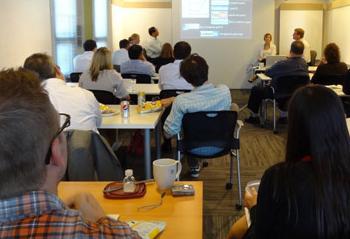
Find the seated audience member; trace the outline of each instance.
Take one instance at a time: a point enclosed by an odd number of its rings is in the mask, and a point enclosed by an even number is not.
[[[174,53],[175,59],[174,63],[170,63],[166,65],[161,67],[159,71],[159,83],[158,83],[161,90],[175,89],[179,89],[190,90],[194,87],[191,84],[180,75],[180,66],[181,62],[191,54],[191,47],[188,42],[183,41],[179,41],[181,42],[176,43],[174,47]]]
[[[344,62],[340,62],[340,51],[338,46],[334,43],[329,43],[324,50],[324,58],[319,66],[318,66],[316,71],[311,80],[311,82],[315,84],[332,85],[339,84],[343,84],[347,73],[347,66]]]
[[[279,77],[286,76],[308,76],[308,67],[305,61],[302,57],[304,48],[302,41],[294,41],[291,45],[290,54],[288,59],[275,63],[272,67],[266,70],[265,74],[272,78],[271,85],[274,86],[276,81]],[[270,86],[254,86],[251,91],[250,96],[248,102],[248,108],[251,112],[251,116],[244,121],[250,123],[257,124],[260,122],[258,113],[263,99],[272,98],[273,94],[272,90]],[[280,120],[281,122],[285,121],[286,117],[282,112]]]
[[[108,91],[114,94],[117,98],[122,99],[129,99],[128,93],[123,84],[123,80],[120,74],[113,69],[111,61],[111,53],[109,49],[105,47],[101,47],[95,53],[89,70],[84,72],[81,76],[79,82],[79,86],[86,89],[93,90],[101,90]]]
[[[173,102],[171,111],[164,124],[164,133],[167,138],[170,138],[180,132],[182,121],[184,114],[201,111],[214,111],[231,110],[231,96],[229,88],[224,85],[215,86],[211,83],[208,82],[208,70],[209,68],[204,58],[196,54],[195,53],[181,62],[180,72],[181,76],[189,83],[193,85],[194,89],[190,92],[178,95]],[[192,177],[199,177],[200,166],[197,160],[188,157],[188,163],[190,167]],[[213,152],[218,149],[211,147],[207,150],[212,150]]]
[[[159,34],[159,32],[157,28],[153,26],[148,29],[148,32],[150,36],[150,38],[145,47],[147,57],[149,58],[150,62],[154,63],[155,58],[159,57],[159,56],[161,52],[162,44],[159,40],[158,38]]]
[[[276,55],[276,46],[272,41],[272,36],[270,33],[266,33],[264,36],[264,43],[261,48],[259,54],[259,61],[265,63],[266,61],[266,57],[268,56],[272,56]]]
[[[304,46],[304,50],[303,57],[307,63],[308,65],[311,61],[311,49],[310,44],[306,41],[304,37],[305,33],[305,31],[301,28],[296,28],[295,30],[294,28],[293,38],[295,41],[299,41],[303,42]]]
[[[99,127],[101,123],[101,113],[99,109],[99,104],[92,93],[84,89],[77,87],[70,87],[65,84],[64,78],[60,70],[53,62],[52,58],[46,54],[36,53],[27,58],[24,64],[24,68],[32,71],[38,74],[44,88],[47,92],[52,103],[57,111],[71,115],[71,123],[68,129],[93,130],[97,132],[97,127]]]
[[[251,225],[247,232],[246,218],[242,218],[232,226],[228,238],[312,238],[346,239],[350,237],[350,177],[350,141],[343,108],[339,98],[332,90],[320,85],[311,85],[301,88],[296,91],[289,104],[289,122],[285,161],[277,164],[265,171],[261,181],[258,194],[254,190],[245,194],[245,205],[250,209]]]
[[[78,194],[67,200],[67,205],[58,198],[57,194],[59,182],[66,172],[67,160],[67,146],[65,137],[62,133],[63,129],[69,125],[69,117],[63,122],[59,122],[60,116],[51,104],[47,94],[36,75],[32,72],[22,69],[17,70],[9,69],[0,72],[0,146],[0,173],[1,177],[0,184],[0,238],[7,238],[141,238],[126,223],[108,218],[95,198],[87,192]]]
[[[128,51],[129,45],[129,41],[126,39],[124,39],[119,42],[119,47],[120,49],[114,52],[112,58],[112,64],[115,65],[119,66],[123,63],[129,60]]]
[[[130,60],[126,62],[123,63],[120,68],[121,74],[142,74],[149,75],[151,76],[155,74],[155,69],[153,65],[149,62],[145,60],[142,49],[143,48],[139,45],[134,45],[129,48],[129,52],[128,50]]]
[[[174,62],[175,58],[174,60],[173,50],[172,47],[170,43],[164,43],[162,47],[162,49],[159,57],[155,59],[155,63],[154,61],[156,72],[158,73],[160,67],[169,63],[170,63]]]
[[[130,43],[130,46],[135,45],[140,45],[140,38],[139,34],[135,33],[133,33],[128,39]]]
[[[81,54],[74,57],[73,62],[74,72],[83,72],[90,68],[91,63],[94,53],[97,48],[97,46],[96,41],[89,39],[91,40],[86,40],[83,45],[84,50],[85,52]]]
[[[348,95],[350,95],[350,70],[348,70],[343,84],[343,92]]]

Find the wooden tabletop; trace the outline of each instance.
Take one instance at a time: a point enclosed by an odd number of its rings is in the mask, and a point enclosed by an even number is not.
[[[91,192],[99,202],[107,214],[119,214],[122,221],[135,220],[155,220],[164,221],[167,223],[165,231],[161,234],[160,238],[187,238],[196,239],[202,238],[203,202],[203,185],[201,181],[193,181],[189,182],[175,182],[178,184],[192,184],[195,189],[195,196],[173,197],[168,191],[163,200],[163,204],[157,208],[147,211],[138,211],[137,208],[143,206],[160,202],[160,194],[157,190],[156,184],[154,183],[147,184],[147,192],[145,196],[141,198],[135,199],[113,200],[104,198],[102,190],[109,182],[60,182],[58,189],[58,194],[60,198],[64,200],[68,197],[80,192]]]
[[[98,128],[105,129],[154,129],[158,123],[162,114],[162,111],[141,114],[137,112],[137,105],[130,105],[129,112],[129,118],[123,118],[120,113],[120,105],[108,105],[112,108],[118,113],[112,116],[103,116],[101,126]]]

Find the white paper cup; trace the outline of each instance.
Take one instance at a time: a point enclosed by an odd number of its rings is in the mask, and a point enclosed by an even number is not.
[[[159,189],[162,190],[168,189],[172,187],[174,183],[175,180],[178,179],[182,169],[182,166],[180,162],[180,161],[175,160],[166,158],[164,159],[160,159],[153,161],[153,175]]]

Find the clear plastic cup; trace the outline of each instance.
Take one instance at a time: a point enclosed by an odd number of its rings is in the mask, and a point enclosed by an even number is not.
[[[252,191],[253,187],[256,191],[257,193],[259,188],[260,182],[260,180],[251,180],[253,181],[249,181],[246,186],[245,189],[246,192],[252,193],[251,189]]]

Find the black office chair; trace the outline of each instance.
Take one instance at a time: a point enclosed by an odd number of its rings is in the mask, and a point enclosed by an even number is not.
[[[129,74],[122,74],[122,77],[125,79],[136,79],[136,83],[141,84],[150,84],[152,83],[151,78],[151,76],[150,75],[142,74],[137,74],[129,73],[131,74],[127,73]]]
[[[310,64],[309,62],[310,66],[315,66],[316,65],[316,61],[317,53],[315,50],[311,50],[310,53]]]
[[[233,158],[236,158],[237,162],[237,178],[239,201],[236,205],[237,210],[242,208],[242,198],[240,174],[240,156],[239,152],[240,148],[240,137],[239,139],[240,129],[243,125],[242,121],[237,121],[238,114],[234,111],[209,111],[207,112],[198,112],[185,114],[182,121],[182,127],[183,129],[182,134],[177,135],[178,150],[177,159],[181,160],[181,154],[203,159],[214,158],[230,154],[230,176],[229,181],[226,185],[226,189],[232,189],[233,169]],[[207,147],[212,146],[222,149],[218,152],[210,155],[198,153],[195,153],[191,150],[201,147]]]
[[[120,99],[116,98],[116,96],[112,95],[114,94],[108,91],[98,90],[88,90],[91,91],[93,93],[98,102],[102,103],[103,104],[120,104]]]
[[[264,100],[265,104],[264,108],[265,114],[264,121],[266,120],[267,116],[267,102],[272,101],[273,105],[273,131],[275,134],[278,133],[276,123],[276,105],[278,104],[280,109],[284,110],[282,111],[287,111],[287,108],[288,102],[290,98],[297,89],[308,84],[309,84],[310,80],[309,75],[306,75],[302,76],[284,76],[280,77],[274,81],[274,86],[271,86],[272,91],[273,93],[273,97],[269,99]]]
[[[70,82],[79,82],[80,74],[81,76],[82,72],[74,72],[70,74]]]
[[[90,130],[87,131],[83,130],[70,130],[65,132],[67,140],[67,168],[64,180],[71,181],[119,181],[123,179],[123,169],[117,157],[108,143],[100,134]]]
[[[343,85],[346,79],[346,75],[323,75],[319,77],[315,80],[312,80],[311,82],[316,84],[327,85]]]

